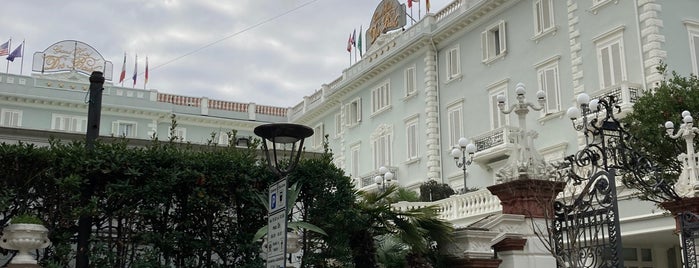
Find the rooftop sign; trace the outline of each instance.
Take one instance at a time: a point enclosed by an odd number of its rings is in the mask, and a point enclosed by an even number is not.
[[[32,71],[44,73],[54,73],[72,71],[76,71],[89,76],[94,71],[102,71],[106,80],[111,81],[112,77],[113,67],[112,62],[105,60],[100,53],[88,44],[74,40],[66,40],[55,43],[42,52],[38,52],[34,53],[33,60]]]
[[[406,25],[406,8],[404,4],[400,4],[397,0],[383,0],[377,7],[372,17],[371,23],[366,33],[367,44],[367,49],[373,44],[380,35],[389,31],[402,28]]]

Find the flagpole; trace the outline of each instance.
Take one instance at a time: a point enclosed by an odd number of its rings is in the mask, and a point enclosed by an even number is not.
[[[418,1],[418,13],[419,17],[418,15],[418,20],[421,20],[421,3],[422,2]]]
[[[22,45],[22,55],[21,59],[22,58],[20,70],[20,75],[24,74],[23,73],[23,64],[25,56],[24,52],[25,50],[25,40],[23,40]]]
[[[12,38],[9,39],[8,48],[8,52],[10,53],[12,52],[12,48],[11,43]],[[7,60],[6,65],[6,73],[9,73],[9,62],[11,61]],[[8,55],[9,57],[9,54]]]

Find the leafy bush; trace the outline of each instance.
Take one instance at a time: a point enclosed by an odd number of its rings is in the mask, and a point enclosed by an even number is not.
[[[13,224],[36,224],[43,225],[43,223],[41,219],[33,215],[27,214],[22,214],[12,217],[12,218],[10,222]]]
[[[441,184],[434,180],[429,180],[420,185],[420,200],[424,202],[436,201],[447,198],[456,193],[449,185],[445,183],[441,183]]]

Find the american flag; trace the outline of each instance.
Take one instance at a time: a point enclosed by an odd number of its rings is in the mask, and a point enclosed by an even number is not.
[[[9,53],[9,41],[6,42],[0,45],[0,56],[8,55]]]

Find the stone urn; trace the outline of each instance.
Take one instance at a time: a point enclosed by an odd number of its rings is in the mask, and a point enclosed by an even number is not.
[[[51,243],[48,237],[48,229],[40,224],[11,224],[4,228],[2,238],[0,238],[0,247],[11,250],[17,250],[18,254],[11,260],[10,264],[37,264],[37,259],[28,253],[37,249],[42,249],[48,247]]]

